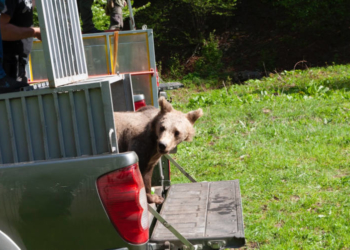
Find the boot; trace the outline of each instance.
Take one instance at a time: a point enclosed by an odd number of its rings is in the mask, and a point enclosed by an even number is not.
[[[23,82],[19,82],[12,78],[8,76],[6,76],[0,79],[0,94],[12,92],[17,92],[21,90],[21,88],[29,86],[28,82],[21,81]]]

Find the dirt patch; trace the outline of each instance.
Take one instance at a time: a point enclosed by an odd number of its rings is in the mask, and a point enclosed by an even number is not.
[[[293,195],[292,197],[291,195],[291,200],[294,202],[296,202],[300,200],[300,197],[297,195]]]
[[[256,242],[248,242],[246,245],[248,246],[243,248],[244,249],[259,249],[260,248],[260,244]]]

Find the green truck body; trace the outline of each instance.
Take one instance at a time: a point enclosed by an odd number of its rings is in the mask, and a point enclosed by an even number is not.
[[[132,245],[123,240],[108,218],[99,197],[96,187],[96,179],[106,173],[137,163],[138,159],[135,153],[131,153],[105,155],[63,159],[30,163],[24,163],[5,165],[0,166],[0,230],[10,238],[21,249],[35,250],[112,249],[127,247],[129,249],[141,250],[146,249],[146,244],[140,245]],[[0,238],[0,250],[5,244],[5,240]]]

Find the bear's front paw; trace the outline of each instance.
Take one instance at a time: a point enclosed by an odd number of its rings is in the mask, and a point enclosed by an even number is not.
[[[147,201],[149,204],[153,203],[158,204],[162,204],[164,202],[164,198],[161,197],[155,194],[147,194]]]

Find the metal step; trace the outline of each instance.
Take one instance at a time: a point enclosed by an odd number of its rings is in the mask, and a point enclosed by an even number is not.
[[[241,200],[239,184],[238,180],[231,181],[211,182],[176,184],[171,186],[168,192],[167,197],[159,214],[182,235],[193,244],[202,244],[204,249],[216,240],[224,241],[226,248],[240,247],[245,244],[244,231]],[[151,242],[162,243],[168,241],[176,246],[182,245],[177,238],[158,221],[157,222],[151,237]]]
[[[182,83],[178,82],[170,82],[166,83],[160,83],[159,86],[159,90],[162,91],[167,90],[171,90],[181,88],[185,87],[184,86]]]

